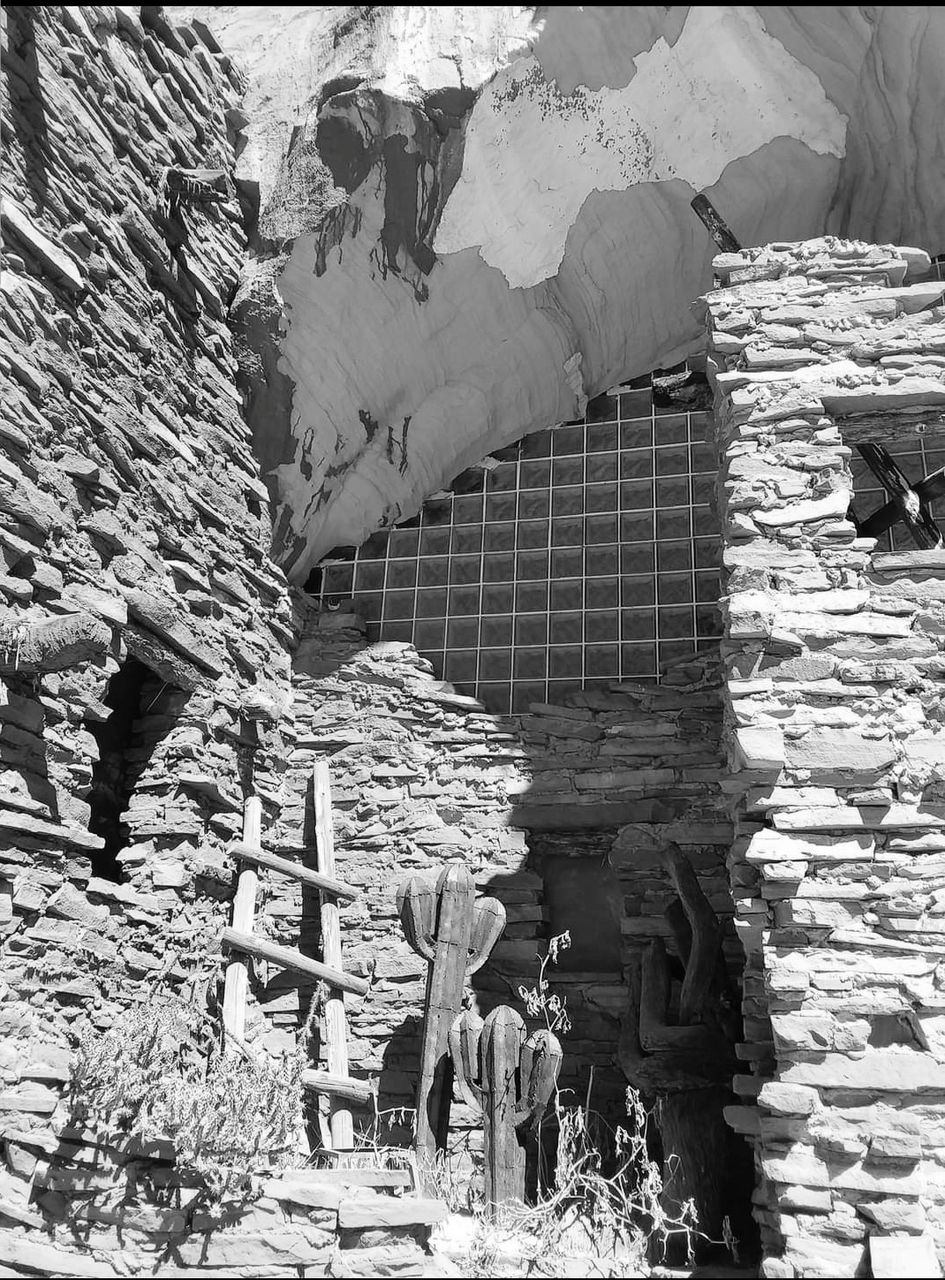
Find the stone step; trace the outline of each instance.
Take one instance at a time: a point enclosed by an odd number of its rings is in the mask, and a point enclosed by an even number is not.
[[[359,1197],[342,1201],[338,1209],[338,1229],[363,1229],[420,1226],[432,1225],[445,1219],[449,1212],[447,1205],[440,1200],[376,1195]]]

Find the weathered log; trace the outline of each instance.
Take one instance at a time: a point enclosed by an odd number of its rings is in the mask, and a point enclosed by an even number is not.
[[[50,673],[65,670],[109,653],[112,647],[112,630],[104,621],[90,613],[82,612],[54,617],[22,627],[10,635],[0,632],[0,674],[7,675],[17,673]]]
[[[737,253],[741,251],[741,246],[733,233],[708,199],[704,193],[700,193],[690,202],[691,207],[706,227],[712,239],[722,253]]]
[[[332,1095],[360,1105],[369,1106],[376,1095],[376,1091],[369,1082],[357,1080],[347,1076],[338,1075],[331,1072],[307,1068],[302,1074],[302,1086],[314,1092]]]
[[[270,961],[281,967],[299,972],[356,995],[366,995],[370,986],[366,980],[333,969],[294,950],[273,944],[233,928],[226,928],[223,932],[223,944],[229,948]]]
[[[899,503],[895,500],[891,500],[860,524],[859,529],[862,535],[876,537],[900,521],[901,517]],[[913,490],[917,499],[924,506],[945,495],[945,468],[941,468],[913,485]]]
[[[897,513],[896,519],[885,523],[886,506],[865,521],[857,524],[857,531],[862,536],[876,536],[898,520],[902,522],[918,548],[933,549],[942,545],[942,536],[926,504],[884,447],[874,443],[865,443],[857,446],[859,453],[890,496],[890,503]],[[928,477],[926,483],[934,481],[936,477]]]
[[[505,911],[495,899],[476,900],[472,877],[463,863],[455,861],[444,867],[435,888],[415,877],[402,884],[396,899],[406,940],[428,963],[420,1074],[417,1093],[416,1148],[432,1155],[436,1148],[446,1149],[452,1088],[452,1067],[449,1051],[449,1031],[461,1007],[465,978],[483,965],[505,925]]]
[[[359,896],[359,890],[332,877],[315,871],[262,849],[254,849],[239,841],[229,846],[229,853],[235,857],[281,873],[320,891],[348,901],[353,900]]]

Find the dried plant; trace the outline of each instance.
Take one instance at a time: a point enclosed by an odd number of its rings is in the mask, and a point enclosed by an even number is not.
[[[698,1230],[696,1207],[689,1199],[675,1215],[668,1213],[663,1202],[663,1176],[659,1165],[649,1157],[647,1135],[649,1116],[637,1089],[626,1088],[627,1121],[613,1130],[590,1106],[591,1084],[584,1107],[564,1105],[560,1091],[556,1091],[557,1152],[551,1184],[534,1204],[504,1203],[489,1217],[480,1207],[471,1247],[460,1263],[469,1277],[494,1277],[505,1267],[520,1275],[553,1276],[568,1274],[567,1258],[592,1256],[598,1275],[648,1275],[651,1258],[664,1259],[670,1241],[681,1234],[691,1263]],[[529,1016],[543,1019],[549,1030],[566,1035],[571,1028],[565,1001],[552,991],[547,971],[572,943],[568,931],[551,939],[547,954],[541,958],[535,986],[518,988]],[[605,1148],[610,1171],[603,1173]],[[672,1171],[676,1157],[666,1160]]]
[[[543,1019],[548,1030],[555,1033],[567,1034],[571,1029],[571,1022],[567,1012],[566,1001],[550,990],[550,983],[546,976],[547,966],[556,964],[560,953],[572,946],[569,930],[550,938],[548,952],[540,960],[536,985],[530,988],[519,986],[518,993],[523,1002],[530,1017]]]
[[[302,1164],[301,1136],[304,1131],[301,1074],[305,1063],[301,1050],[276,1066],[249,1053],[224,1053],[207,1015],[174,997],[160,997],[127,1012],[103,1035],[88,1027],[80,1036],[72,1082],[72,1097],[77,1114],[109,1124],[142,1141],[170,1140],[179,1164],[200,1174],[212,1197],[251,1193],[253,1174],[276,1165]]]
[[[504,1254],[519,1275],[550,1276],[568,1275],[567,1259],[593,1256],[598,1275],[648,1275],[651,1259],[664,1260],[669,1242],[680,1234],[685,1242],[688,1260],[693,1261],[695,1240],[699,1235],[695,1205],[688,1200],[676,1216],[667,1212],[663,1204],[663,1181],[659,1165],[648,1157],[647,1145],[648,1114],[636,1089],[627,1088],[627,1122],[610,1135],[617,1168],[606,1174],[602,1171],[601,1134],[607,1127],[600,1116],[581,1107],[557,1105],[558,1145],[553,1185],[535,1204],[505,1203],[491,1219],[480,1212],[471,1248],[462,1261],[463,1273],[471,1277],[491,1277],[501,1273]]]

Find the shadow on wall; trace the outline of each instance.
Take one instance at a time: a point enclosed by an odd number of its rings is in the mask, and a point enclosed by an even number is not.
[[[311,621],[296,657],[296,745],[287,786],[299,804],[315,758],[330,761],[339,875],[362,889],[362,899],[344,911],[345,967],[362,972],[377,964],[372,998],[349,1009],[351,1072],[379,1078],[374,1134],[382,1142],[408,1142],[418,1079],[426,965],[403,937],[395,900],[398,885],[413,875],[433,883],[446,861],[460,857],[471,869],[479,892],[500,899],[507,912],[506,932],[470,985],[481,1015],[508,1003],[534,1028],[521,990],[533,988],[551,936],[569,932],[572,945],[546,973],[550,991],[565,1000],[572,1027],[563,1033],[563,1104],[589,1108],[601,1134],[627,1123],[627,1077],[653,1111],[653,1156],[664,1156],[667,1207],[694,1195],[706,1235],[721,1241],[726,1216],[746,1258],[752,1253],[751,1162],[747,1146],[722,1123],[740,1030],[730,1022],[712,1039],[741,1001],[729,988],[740,978],[741,949],[732,927],[733,906],[725,860],[732,832],[719,786],[721,705],[710,658],[689,659],[658,685],[617,685],[571,694],[562,706],[535,705],[526,716],[498,717],[432,677],[429,666],[408,643],[365,644],[351,612],[342,608]],[[687,955],[703,946],[678,899],[683,895],[662,855],[674,841],[696,891],[687,894],[709,922],[710,952],[702,1003],[715,1014],[713,1029],[680,1016]],[[460,1152],[481,1142],[481,1126],[469,1108],[454,1100],[450,1140]],[[316,903],[304,908],[303,947],[316,947]],[[285,815],[285,833],[297,840],[303,814]]]
[[[615,1131],[628,1125],[627,1085],[638,1090],[652,1120],[648,1136],[649,1156],[662,1167],[664,1209],[677,1217],[688,1200],[694,1203],[705,1239],[696,1245],[696,1260],[722,1262],[731,1255],[722,1241],[728,1230],[738,1243],[740,1261],[755,1255],[758,1235],[750,1213],[754,1171],[749,1146],[724,1121],[723,1108],[737,1101],[729,1085],[735,1069],[734,1042],[742,1038],[737,1014],[741,1001],[718,949],[713,996],[736,1014],[724,1043],[692,1052],[675,1048],[674,1037],[691,1029],[676,1026],[691,939],[679,926],[680,904],[655,858],[648,869],[617,875],[626,847],[619,828],[564,832],[531,830],[527,860],[518,875],[492,877],[480,887],[504,903],[510,924],[488,963],[473,978],[476,1004],[483,1015],[502,1002],[526,1012],[520,991],[538,987],[549,940],[567,932],[571,943],[543,973],[549,991],[564,1003],[568,1021],[558,1033],[565,1053],[559,1083],[561,1105],[591,1113],[590,1131],[596,1136],[606,1175],[620,1165]],[[661,1013],[666,1025],[655,1029],[647,1022],[640,986],[652,949],[668,952]],[[543,1126],[545,1169],[554,1171],[557,1124],[551,1115]],[[681,1236],[671,1244],[665,1260],[680,1266],[687,1260]],[[526,1016],[529,1028],[542,1023]],[[663,942],[662,929],[675,935]],[[664,899],[668,907],[655,914]]]

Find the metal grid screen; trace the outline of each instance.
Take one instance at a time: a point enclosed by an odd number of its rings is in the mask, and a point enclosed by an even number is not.
[[[321,565],[309,587],[328,605],[333,598],[352,597],[372,639],[409,641],[433,663],[438,675],[480,698],[493,713],[527,710],[531,702],[556,702],[567,691],[622,681],[656,681],[661,665],[717,643],[720,547],[717,518],[710,507],[716,475],[715,447],[706,443],[707,414],[655,407],[648,377],[593,400],[584,419],[536,433],[459,476],[449,491],[427,501],[418,517],[371,537],[360,549],[339,549]]]

